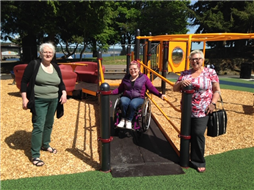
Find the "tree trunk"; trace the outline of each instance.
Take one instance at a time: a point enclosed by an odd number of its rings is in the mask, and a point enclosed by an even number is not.
[[[23,54],[22,59],[21,61],[25,63],[29,63],[32,60],[37,58],[38,57],[37,54],[37,48],[36,39],[35,35],[30,34],[30,35],[25,36],[22,40],[22,48],[23,52],[22,52]]]
[[[94,38],[92,41],[93,44],[92,49],[93,53],[93,57],[97,57],[97,52],[96,41]]]

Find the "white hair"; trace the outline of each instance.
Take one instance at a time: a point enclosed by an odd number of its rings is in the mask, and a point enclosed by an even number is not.
[[[189,58],[189,59],[195,54],[200,54],[202,59],[204,59],[204,55],[202,51],[198,50],[194,50],[190,53]]]
[[[55,47],[52,43],[48,42],[49,43],[44,43],[40,45],[39,49],[40,53],[43,53],[44,48],[47,47],[49,47],[52,51],[54,55],[55,53]]]

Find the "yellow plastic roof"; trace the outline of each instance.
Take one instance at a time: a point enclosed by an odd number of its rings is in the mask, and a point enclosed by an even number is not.
[[[197,42],[216,41],[224,41],[231,40],[250,39],[254,39],[254,33],[205,33],[203,34],[178,34],[166,35],[148,36],[138,36],[135,38],[140,39],[147,39],[150,41],[186,41],[190,40],[193,42]]]

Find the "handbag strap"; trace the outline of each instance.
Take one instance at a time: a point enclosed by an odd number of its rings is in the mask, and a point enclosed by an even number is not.
[[[220,105],[221,103],[221,108],[224,109],[223,102],[223,100],[221,94],[219,92],[220,100],[221,98]]]

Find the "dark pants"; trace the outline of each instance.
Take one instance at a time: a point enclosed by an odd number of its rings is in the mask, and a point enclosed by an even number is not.
[[[200,118],[191,118],[191,162],[194,167],[205,167],[206,165],[204,156],[205,148],[205,139],[204,135],[207,125],[208,120],[208,116]]]
[[[58,103],[58,98],[52,99],[45,99],[35,98],[35,107],[36,115],[33,114],[32,118],[33,128],[31,142],[31,148],[32,158],[35,158],[40,157],[40,151],[41,147],[48,148],[49,146],[53,123],[54,123],[54,117],[55,113]]]

